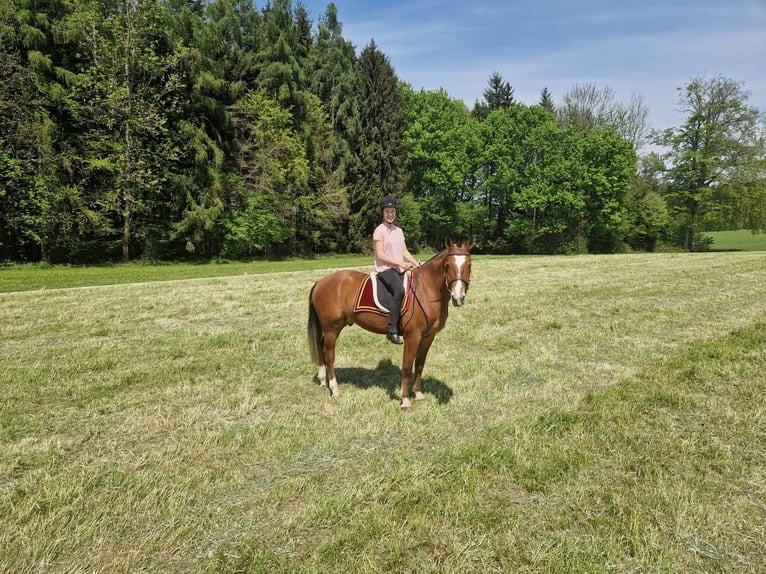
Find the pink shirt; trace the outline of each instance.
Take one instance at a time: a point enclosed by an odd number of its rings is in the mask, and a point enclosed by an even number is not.
[[[398,261],[402,261],[405,247],[405,240],[403,232],[396,224],[388,225],[381,223],[375,230],[373,234],[373,242],[378,241],[382,241],[382,249],[384,254]],[[380,272],[393,267],[391,265],[379,261],[375,253],[374,258],[375,271]],[[397,266],[397,271],[401,272],[403,269]]]

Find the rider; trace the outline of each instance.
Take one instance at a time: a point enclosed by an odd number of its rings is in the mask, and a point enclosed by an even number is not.
[[[390,194],[381,199],[380,206],[383,221],[375,230],[373,234],[374,259],[375,269],[383,283],[392,296],[389,318],[387,338],[392,344],[403,344],[399,332],[400,310],[404,296],[403,273],[408,269],[420,266],[418,261],[412,256],[407,248],[403,231],[394,224],[397,214],[397,200]]]

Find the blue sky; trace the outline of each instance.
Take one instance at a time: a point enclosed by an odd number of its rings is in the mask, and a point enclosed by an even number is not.
[[[599,87],[609,86],[620,100],[627,103],[634,94],[641,96],[649,110],[650,126],[660,129],[681,124],[685,117],[677,110],[678,90],[692,78],[723,76],[741,82],[750,94],[749,103],[766,113],[766,0],[538,0],[519,2],[496,0],[425,0],[376,2],[361,0],[334,0],[345,38],[354,44],[358,55],[372,40],[389,59],[398,77],[416,90],[444,88],[450,96],[462,100],[470,107],[481,97],[491,73],[497,72],[514,87],[516,100],[529,104],[537,103],[544,86],[550,90],[556,104],[576,84],[593,84]],[[315,24],[325,12],[328,0],[301,0]]]

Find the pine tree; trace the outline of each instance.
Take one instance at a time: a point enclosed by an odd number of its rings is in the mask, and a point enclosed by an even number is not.
[[[546,85],[543,89],[541,93],[541,97],[538,105],[548,111],[551,115],[555,116],[555,106],[550,92]]]
[[[484,119],[493,111],[500,109],[506,109],[515,103],[514,96],[514,90],[510,84],[504,81],[502,75],[497,71],[492,73],[488,81],[488,85],[483,92],[484,102],[475,102],[473,110],[473,116],[480,120]]]
[[[387,57],[379,51],[373,40],[361,53],[357,67],[357,97],[359,112],[359,132],[353,143],[352,149],[359,161],[352,179],[350,197],[351,216],[349,234],[350,242],[360,248],[369,247],[370,235],[379,221],[378,202],[383,195],[390,194],[398,196],[404,188],[405,178],[403,167],[403,145],[404,113],[403,104],[398,88],[398,79]]]
[[[306,42],[293,15],[291,0],[272,0],[263,11],[264,20],[262,29],[265,41],[257,57],[259,70],[257,87],[265,90],[267,96],[279,102],[283,108],[292,112],[295,127],[298,128],[304,119],[306,112],[305,96],[308,90]]]

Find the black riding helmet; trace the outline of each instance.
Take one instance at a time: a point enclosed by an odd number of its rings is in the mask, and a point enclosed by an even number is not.
[[[382,210],[388,207],[393,207],[398,209],[398,204],[396,198],[392,195],[388,194],[382,198],[379,205],[381,210]]]

